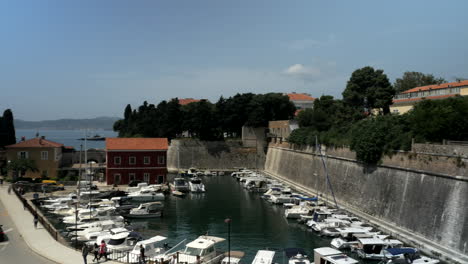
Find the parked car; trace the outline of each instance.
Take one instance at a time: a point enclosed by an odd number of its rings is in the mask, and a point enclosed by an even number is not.
[[[59,185],[55,183],[44,183],[46,190],[50,191],[54,191],[63,190],[65,189],[63,185]]]
[[[6,238],[2,227],[4,226],[0,225],[0,242],[2,242],[6,240]]]

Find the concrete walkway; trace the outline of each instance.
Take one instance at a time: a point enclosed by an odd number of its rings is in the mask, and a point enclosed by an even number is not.
[[[17,229],[28,246],[36,253],[54,262],[64,264],[80,264],[84,263],[81,253],[54,240],[47,231],[39,223],[37,229],[34,228],[33,221],[33,217],[27,210],[23,210],[23,205],[13,192],[9,195],[7,191],[8,184],[5,184],[0,187],[0,198],[4,205],[9,215],[15,223]],[[88,263],[94,263],[90,260],[94,257],[92,255],[88,255]],[[119,262],[107,261],[101,260],[101,263],[117,263]]]

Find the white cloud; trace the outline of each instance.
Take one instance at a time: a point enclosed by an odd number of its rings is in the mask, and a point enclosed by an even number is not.
[[[298,76],[302,78],[316,78],[320,77],[321,73],[321,70],[317,67],[305,67],[304,65],[300,64],[294,64],[287,68],[284,72],[285,74],[293,76]]]

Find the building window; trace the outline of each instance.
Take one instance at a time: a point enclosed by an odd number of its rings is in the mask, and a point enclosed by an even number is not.
[[[41,151],[41,160],[48,160],[48,151]]]
[[[158,164],[164,164],[165,162],[165,157],[163,156],[158,156]]]
[[[129,173],[129,180],[130,182],[135,180],[135,173]]]
[[[145,165],[150,164],[150,157],[148,156],[144,156],[144,163]]]
[[[150,173],[144,173],[144,180],[142,181],[149,183],[150,179]]]
[[[164,176],[162,175],[158,175],[157,178],[157,183],[159,184],[163,184],[164,182]]]
[[[114,157],[114,164],[121,164],[121,158],[119,155],[118,157]]]
[[[136,157],[132,156],[130,157],[129,158],[129,164],[131,165],[135,165],[136,163]]]
[[[121,182],[121,175],[117,173],[115,174],[114,175],[114,184],[119,185]]]
[[[27,159],[28,157],[28,152],[24,151],[20,151],[19,153],[18,151],[18,157],[21,159]]]

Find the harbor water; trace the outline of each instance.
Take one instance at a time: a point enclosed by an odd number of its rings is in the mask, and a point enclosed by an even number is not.
[[[80,139],[85,137],[86,130],[52,130],[30,129],[16,129],[17,142],[19,142],[23,136],[27,139],[35,138],[37,134],[40,136],[45,136],[46,139],[60,143],[66,146],[73,146],[76,150],[80,150],[80,145],[83,145],[83,149],[85,149],[84,145],[84,141]],[[117,137],[118,135],[116,132],[108,130],[87,130],[87,136],[91,137],[97,134],[103,137]],[[88,149],[94,148],[95,149],[105,149],[105,141],[87,141],[86,144]]]
[[[182,198],[167,194],[164,204],[163,217],[151,219],[130,219],[131,228],[140,233],[145,238],[160,235],[167,237],[168,245],[173,246],[186,238],[186,244],[201,235],[210,235],[224,238],[227,240],[218,244],[218,250],[227,251],[228,247],[228,224],[224,222],[227,218],[231,219],[230,242],[232,250],[245,252],[242,263],[251,263],[258,250],[265,249],[277,251],[275,258],[275,263],[287,263],[282,252],[283,248],[298,247],[304,249],[312,260],[314,248],[330,246],[331,238],[321,236],[294,220],[287,220],[284,216],[284,208],[280,205],[274,205],[262,198],[260,193],[250,193],[234,178],[226,176],[207,176],[201,177],[206,187],[206,193],[190,193]],[[52,214],[47,215],[56,228],[63,231],[66,227]],[[369,261],[361,261],[361,263],[378,263]],[[348,253],[352,257],[357,259],[356,255]]]

